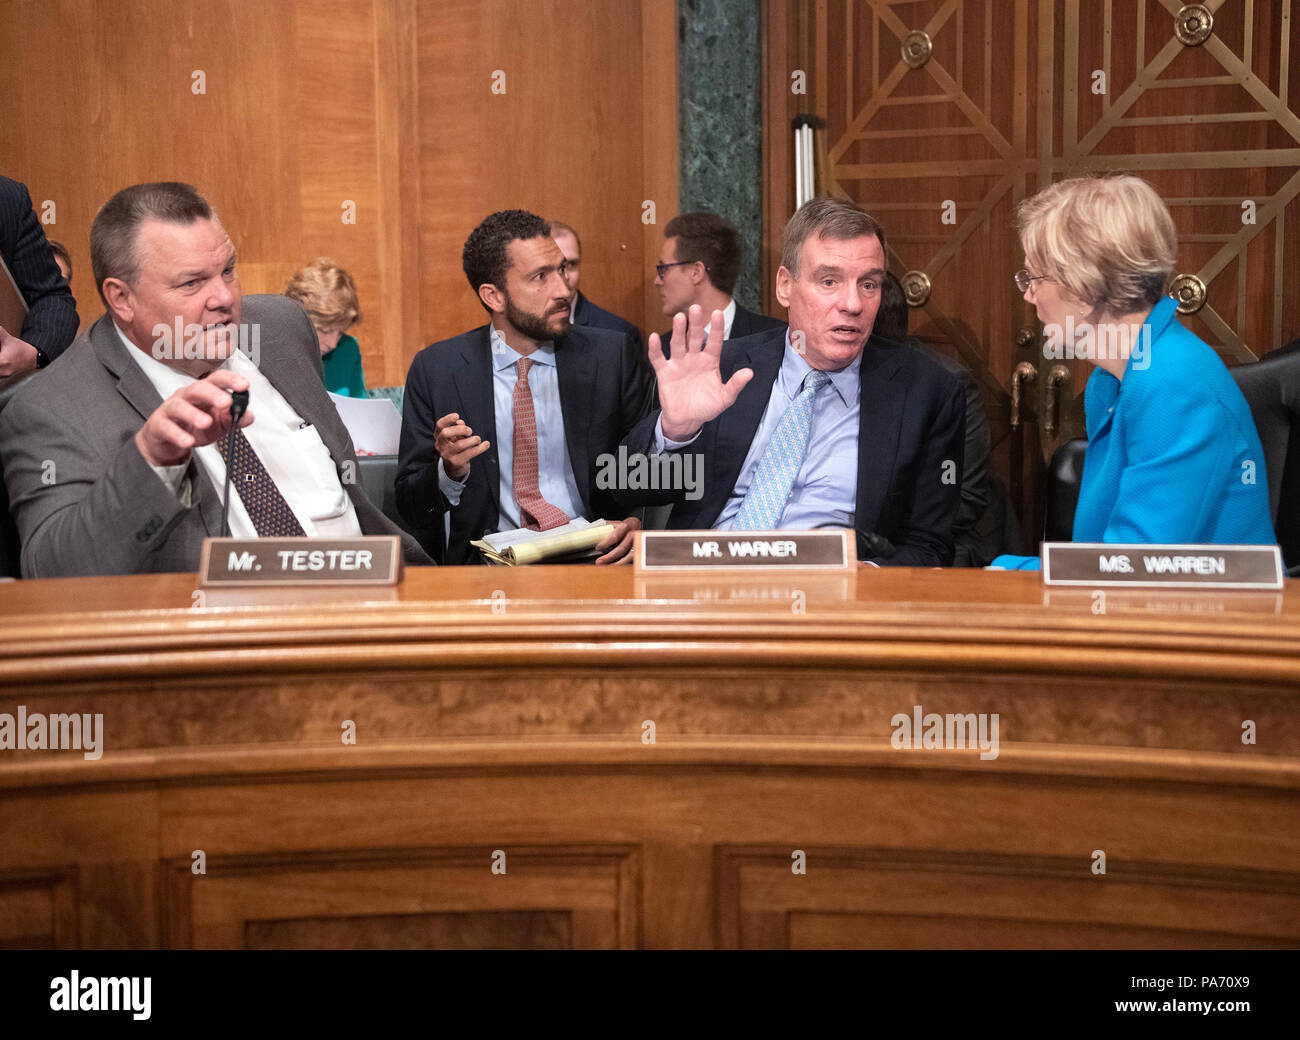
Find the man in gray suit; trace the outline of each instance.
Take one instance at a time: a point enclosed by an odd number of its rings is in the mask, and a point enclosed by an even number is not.
[[[202,539],[220,534],[232,392],[249,390],[249,407],[233,437],[230,530],[237,537],[303,535],[329,537],[402,533],[369,501],[356,479],[356,460],[350,437],[323,389],[316,337],[309,319],[297,304],[281,296],[242,296],[232,243],[206,201],[188,185],[167,182],[136,185],[119,192],[101,209],[92,226],[91,249],[95,281],[107,312],[50,367],[21,390],[0,416],[0,458],[22,544],[22,573],[29,577],[197,570]],[[402,536],[407,563],[430,562],[412,538]]]

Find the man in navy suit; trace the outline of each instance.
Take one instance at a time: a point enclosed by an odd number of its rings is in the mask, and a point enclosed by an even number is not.
[[[651,335],[648,353],[656,373],[661,409],[644,419],[624,442],[628,454],[673,451],[699,454],[704,476],[693,497],[678,489],[657,493],[619,489],[624,502],[675,503],[668,526],[675,529],[771,530],[842,526],[856,529],[859,559],[878,565],[948,566],[954,557],[953,523],[959,503],[966,399],[960,379],[923,353],[871,336],[885,270],[884,235],[876,221],[850,201],[824,198],[808,201],[787,224],[775,294],[790,315],[790,326],[723,343],[720,312],[712,313],[707,338],[699,306],[675,318],[671,356],[665,359],[658,335]]]
[[[641,331],[630,322],[594,304],[579,291],[581,271],[581,243],[576,231],[569,224],[551,219],[550,224],[552,236],[565,258],[564,277],[571,293],[570,321],[573,325],[611,330],[629,336],[639,352],[642,348]]]
[[[0,383],[46,365],[65,350],[76,336],[79,323],[74,299],[67,282],[61,274],[25,186],[0,175],[0,252],[29,308],[21,328],[0,328]]]
[[[0,175],[0,254],[28,308],[20,329],[0,327],[0,405],[24,375],[44,367],[63,352],[76,337],[79,323],[75,299],[55,260],[25,185]],[[5,487],[0,481],[0,576],[19,576],[18,533],[11,516]]]
[[[545,220],[519,209],[489,215],[468,237],[462,259],[466,277],[491,319],[487,325],[424,349],[413,360],[406,383],[396,491],[398,509],[413,526],[439,525],[450,512],[450,531],[443,562],[454,565],[478,562],[470,542],[488,533],[523,528],[550,530],[578,517],[616,521],[614,533],[599,544],[599,563],[629,563],[634,532],[641,524],[613,499],[597,471],[612,461],[620,441],[649,410],[654,378],[643,352],[626,335],[603,329],[573,327],[569,318],[570,293],[564,278],[564,258]]]
[[[715,310],[723,313],[723,340],[739,338],[769,329],[783,327],[782,321],[743,308],[732,296],[740,269],[741,249],[738,232],[730,222],[711,212],[694,212],[675,216],[666,226],[660,261],[656,266],[655,283],[659,290],[663,312],[670,319],[687,312],[692,305],[698,305],[707,319]],[[666,343],[672,338],[671,330],[660,338]]]

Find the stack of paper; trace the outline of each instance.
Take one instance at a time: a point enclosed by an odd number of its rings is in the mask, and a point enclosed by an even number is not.
[[[485,562],[496,565],[515,566],[533,564],[544,560],[558,562],[560,557],[565,557],[564,562],[575,562],[596,557],[594,547],[613,531],[613,525],[601,520],[591,522],[579,517],[562,526],[545,531],[536,531],[524,529],[493,534],[470,543],[483,554]]]
[[[357,455],[398,455],[401,430],[401,416],[393,402],[386,398],[354,398],[330,392],[330,396],[350,435]]]

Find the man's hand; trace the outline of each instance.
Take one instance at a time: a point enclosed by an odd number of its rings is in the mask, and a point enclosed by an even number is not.
[[[436,421],[435,448],[443,462],[447,477],[459,484],[468,476],[471,460],[490,448],[491,442],[474,435],[471,429],[462,421],[457,413],[449,413]]]
[[[611,534],[597,544],[595,548],[609,550],[594,561],[597,565],[606,564],[630,564],[632,560],[632,552],[635,532],[641,528],[641,521],[632,516],[613,525],[614,529]]]
[[[188,462],[192,449],[213,443],[228,433],[231,427],[231,391],[248,389],[248,381],[242,376],[224,369],[218,369],[205,379],[198,380],[173,393],[149,416],[144,425],[135,435],[135,443],[146,462],[155,467],[180,465]],[[246,411],[239,424],[242,428],[253,421],[252,411]]]
[[[0,325],[0,384],[35,369],[37,365],[37,351],[35,347],[7,331],[4,327]]]
[[[670,359],[664,359],[659,334],[650,334],[648,351],[658,384],[662,429],[666,438],[676,441],[689,441],[702,426],[730,407],[753,376],[753,370],[748,368],[737,370],[725,384],[721,382],[719,364],[724,332],[724,314],[715,310],[710,317],[707,341],[704,333],[705,317],[699,305],[691,305],[688,316],[680,313],[674,317]]]

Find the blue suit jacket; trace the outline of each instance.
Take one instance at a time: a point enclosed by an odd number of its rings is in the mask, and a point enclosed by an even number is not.
[[[1183,544],[1274,544],[1263,450],[1246,400],[1215,351],[1176,321],[1176,301],[1166,297],[1152,311],[1142,334],[1150,333],[1148,364],[1135,353],[1130,358],[1122,382],[1099,367],[1090,378],[1084,397],[1089,442],[1074,523],[1074,541]]]
[[[574,313],[573,324],[584,327],[605,329],[625,334],[630,338],[639,352],[643,349],[640,331],[636,326],[622,318],[594,304],[579,292],[577,296],[577,303]]]
[[[966,402],[962,381],[926,354],[874,336],[864,348],[860,370],[860,414],[855,521],[859,558],[902,566],[948,566],[954,559],[953,525],[960,499],[960,472],[951,484],[943,480],[945,461],[962,461]],[[755,374],[731,407],[703,427],[698,439],[681,451],[704,456],[704,479],[701,497],[694,502],[684,498],[684,491],[615,491],[615,496],[630,504],[675,503],[667,526],[672,529],[707,529],[713,526],[731,494],[765,410],[784,355],[786,325],[723,344],[720,366],[723,381],[740,368],[750,367]],[[657,409],[623,440],[629,453],[653,452]],[[881,555],[880,537],[891,543],[892,555]]]
[[[482,562],[470,542],[498,529],[500,484],[489,328],[485,326],[425,348],[415,356],[406,380],[395,494],[398,509],[412,526],[441,528],[445,512],[451,512],[450,534],[442,563],[461,565]],[[587,518],[621,519],[629,515],[602,487],[597,475],[600,456],[615,453],[621,439],[649,409],[655,379],[647,358],[624,334],[575,326],[555,343],[556,370],[569,457]],[[455,411],[477,434],[491,442],[490,448],[471,462],[466,486],[458,504],[452,508],[440,490],[437,471],[439,457],[434,445],[438,418]],[[437,558],[441,545],[428,546]]]
[[[1091,374],[1085,393],[1086,422],[1089,439],[1074,520],[1073,539],[1077,542],[1156,544],[1275,544],[1264,454],[1247,401],[1215,351],[1176,321],[1176,302],[1164,297],[1151,312],[1141,334],[1144,342],[1134,349],[1121,382],[1100,367]],[[1039,557],[999,557],[993,564],[1014,569],[1038,569]]]

